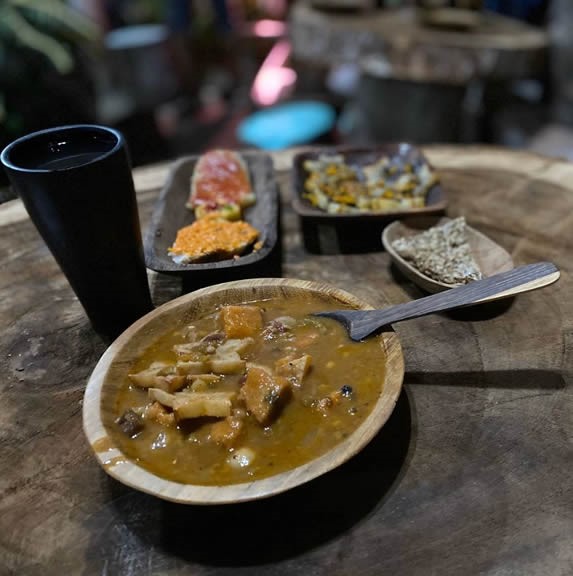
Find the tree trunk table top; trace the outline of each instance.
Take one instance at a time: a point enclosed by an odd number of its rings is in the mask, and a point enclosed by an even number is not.
[[[448,198],[448,215],[465,215],[469,223],[509,250],[516,264],[552,260],[563,272],[558,284],[495,306],[412,320],[395,326],[404,350],[406,369],[403,392],[389,422],[363,452],[335,471],[279,497],[228,507],[187,507],[168,503],[127,488],[108,477],[96,462],[82,433],[81,408],[86,380],[106,347],[92,330],[78,302],[17,199],[0,206],[0,470],[0,574],[116,574],[277,575],[290,574],[517,574],[563,575],[572,573],[573,495],[571,472],[573,461],[573,279],[573,164],[522,152],[476,147],[431,147],[424,150],[439,172]],[[283,201],[283,275],[330,283],[380,307],[421,297],[420,291],[391,267],[387,253],[312,255],[303,250],[298,221],[290,206],[291,150],[273,155]],[[163,165],[134,170],[142,221],[145,226],[170,166]],[[150,274],[156,305],[181,293],[177,278]]]

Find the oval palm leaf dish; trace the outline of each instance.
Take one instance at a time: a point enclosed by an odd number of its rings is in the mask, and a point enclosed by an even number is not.
[[[396,221],[386,227],[382,235],[382,242],[391,259],[402,273],[426,292],[435,293],[453,288],[455,284],[447,284],[430,277],[421,272],[410,263],[400,256],[392,246],[393,242],[400,238],[408,238],[421,233],[434,226],[441,225],[452,220],[446,217],[439,218],[435,217],[417,217],[401,221]],[[492,276],[499,273],[508,271],[515,267],[511,256],[505,249],[477,230],[466,224],[466,233],[472,255],[485,278]]]
[[[268,497],[285,491],[309,481],[337,467],[357,453],[374,437],[390,416],[400,393],[404,371],[403,355],[397,335],[392,331],[384,332],[379,339],[385,358],[385,369],[380,371],[380,393],[371,412],[345,439],[317,458],[286,472],[247,483],[213,486],[178,483],[153,474],[125,456],[116,445],[110,432],[115,421],[115,398],[133,362],[161,335],[183,326],[224,304],[236,304],[263,299],[313,294],[328,302],[361,310],[372,309],[369,305],[348,293],[327,285],[291,279],[257,279],[231,282],[205,288],[178,298],[158,308],[139,320],[124,332],[105,352],[90,377],[85,394],[83,408],[84,431],[99,463],[109,475],[128,486],[170,501],[189,504],[216,504],[240,502]]]

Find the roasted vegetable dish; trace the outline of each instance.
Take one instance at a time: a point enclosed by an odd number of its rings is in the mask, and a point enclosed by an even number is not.
[[[273,475],[296,467],[324,453],[349,435],[369,414],[380,394],[384,375],[384,353],[378,337],[359,343],[350,341],[343,327],[333,320],[314,317],[310,313],[334,307],[315,296],[304,296],[224,306],[180,329],[171,331],[154,343],[128,371],[115,402],[116,420],[111,433],[124,455],[161,477],[184,483],[221,485],[245,482]]]
[[[330,155],[321,155],[315,160],[304,160],[303,167],[308,174],[304,186],[303,198],[309,201],[311,205],[332,214],[379,212],[386,212],[425,207],[428,192],[438,181],[437,177],[424,160],[407,161],[401,155],[381,157],[376,163],[364,165],[350,165],[342,154]]]

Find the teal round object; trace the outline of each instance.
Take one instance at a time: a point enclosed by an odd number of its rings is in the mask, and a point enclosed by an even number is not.
[[[327,104],[319,102],[301,101],[279,105],[256,112],[242,121],[238,128],[238,136],[244,143],[268,150],[276,150],[309,143],[332,129],[335,123],[336,115],[334,109]]]

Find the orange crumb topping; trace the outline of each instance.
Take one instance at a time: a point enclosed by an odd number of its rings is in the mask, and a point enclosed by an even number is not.
[[[229,257],[235,254],[241,253],[244,249],[255,242],[259,235],[258,231],[245,221],[237,221],[231,222],[222,218],[216,213],[211,213],[178,231],[175,242],[172,247],[168,249],[171,255],[184,255],[195,261]]]

